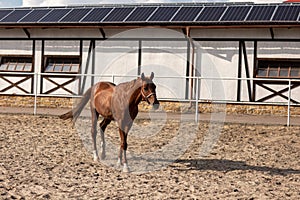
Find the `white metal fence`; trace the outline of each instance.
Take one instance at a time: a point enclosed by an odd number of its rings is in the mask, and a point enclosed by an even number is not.
[[[222,83],[225,81],[239,81],[245,82],[250,80],[252,85],[254,81],[271,81],[282,82],[288,83],[287,101],[283,102],[264,103],[262,104],[277,105],[282,105],[287,106],[287,118],[286,125],[290,127],[291,121],[291,106],[295,105],[299,105],[292,102],[292,84],[296,83],[300,85],[300,79],[275,79],[251,78],[219,77],[199,77],[177,76],[156,76],[155,79],[170,79],[189,80],[189,84],[193,83],[191,87],[189,98],[166,98],[162,97],[158,99],[161,100],[173,101],[182,102],[191,102],[195,103],[195,121],[199,121],[199,111],[198,104],[201,102],[224,103],[222,104],[231,103],[235,103],[254,104],[261,105],[263,102],[255,102],[245,101],[239,102],[222,98],[214,98],[213,94],[212,97],[208,99],[201,98],[202,96],[201,83],[204,81],[209,81],[214,84],[212,84],[211,92],[213,93],[214,90],[218,90],[220,93],[229,88],[221,88],[223,87]],[[0,72],[0,76],[9,75],[29,75],[33,76],[34,85],[33,94],[19,94],[26,96],[34,96],[33,114],[37,114],[37,101],[38,97],[72,97],[76,98],[80,97],[79,95],[47,94],[41,94],[39,88],[39,82],[42,76],[55,76],[58,74],[52,73],[47,73],[33,72],[29,73],[7,72]],[[115,75],[111,74],[111,75],[84,74],[59,74],[65,76],[76,76],[82,79],[85,77],[103,78],[110,79],[111,82],[115,82],[116,78],[135,78],[138,76]]]

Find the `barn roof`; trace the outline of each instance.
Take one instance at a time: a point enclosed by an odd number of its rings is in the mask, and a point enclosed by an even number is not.
[[[300,18],[300,4],[294,3],[264,4],[242,3],[216,3],[212,4],[198,3],[175,4],[169,3],[163,4],[117,4],[105,5],[83,6],[50,7],[14,8],[0,9],[0,27],[47,27],[51,26],[60,27],[96,27],[119,26],[130,27],[153,26],[172,26],[177,27],[196,26],[200,27],[217,26],[298,26]]]

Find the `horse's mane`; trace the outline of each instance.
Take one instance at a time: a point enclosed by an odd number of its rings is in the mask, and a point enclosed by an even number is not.
[[[140,82],[141,78],[136,78],[138,79],[133,79],[133,80],[121,83],[117,85],[117,87],[122,89],[126,91],[130,90],[134,88],[138,82],[139,80]]]

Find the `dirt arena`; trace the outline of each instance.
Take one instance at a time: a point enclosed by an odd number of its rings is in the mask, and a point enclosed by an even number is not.
[[[192,126],[186,124],[179,130],[177,120],[167,120],[160,131],[152,136],[129,134],[128,143],[129,147],[128,151],[141,155],[149,155],[153,152],[158,152],[169,144],[173,138],[188,142],[188,148],[184,150],[180,156],[174,160],[165,158],[169,155],[173,158],[172,151],[157,159],[134,159],[134,156],[129,156],[129,165],[132,169],[132,173],[123,173],[114,167],[115,158],[108,151],[107,162],[94,162],[89,149],[89,130],[86,130],[86,136],[78,133],[78,128],[72,128],[72,124],[68,121],[63,121],[55,116],[41,116],[0,114],[0,199],[296,199],[300,199],[300,126],[291,127],[237,124],[221,124],[221,133],[217,138],[216,144],[205,157],[199,155],[207,134],[214,129],[209,122],[201,122],[194,133],[192,140],[188,138],[182,139],[178,130],[189,131]],[[107,142],[111,141],[110,149],[118,145],[118,136],[115,124],[110,124],[107,130]],[[141,124],[136,130],[143,127],[149,131],[149,120],[137,120],[135,124]],[[147,168],[152,164],[158,168]],[[136,166],[140,166],[144,171],[140,171]],[[179,144],[177,150],[181,150]]]

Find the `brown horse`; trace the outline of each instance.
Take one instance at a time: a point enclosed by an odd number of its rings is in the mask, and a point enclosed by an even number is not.
[[[118,159],[118,165],[123,164],[123,172],[129,172],[126,156],[127,144],[127,136],[130,129],[132,127],[133,121],[136,117],[138,113],[138,105],[142,100],[146,101],[156,109],[159,107],[159,103],[156,97],[156,86],[152,81],[154,77],[154,73],[152,72],[150,77],[145,77],[144,73],[141,74],[141,77],[134,80],[116,85],[110,82],[99,82],[87,90],[77,106],[72,110],[60,116],[60,118],[65,120],[70,118],[74,123],[87,103],[90,99],[90,107],[92,115],[92,125],[91,132],[93,143],[93,154],[95,162],[99,159],[96,145],[97,123],[99,114],[104,118],[100,124],[100,128],[102,144],[101,143],[102,149],[101,159],[105,159],[105,143],[104,132],[108,124],[113,120],[117,121],[121,141]]]

